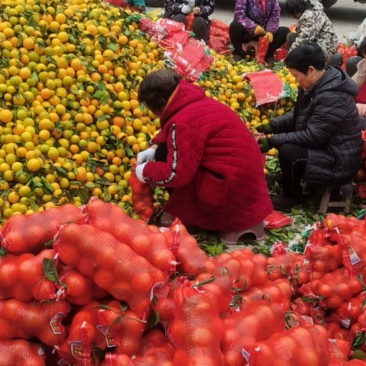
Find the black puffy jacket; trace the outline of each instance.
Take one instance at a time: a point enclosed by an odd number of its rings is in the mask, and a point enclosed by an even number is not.
[[[303,177],[303,181],[318,182],[336,185],[340,185],[350,182],[356,175],[361,163],[361,151],[362,147],[361,126],[354,98],[358,91],[356,84],[338,67],[330,67],[312,88],[306,91],[299,90],[298,99],[293,110],[272,120],[270,124],[274,133],[270,139],[273,146],[279,148],[285,144],[293,144],[305,147],[308,153],[306,168]]]

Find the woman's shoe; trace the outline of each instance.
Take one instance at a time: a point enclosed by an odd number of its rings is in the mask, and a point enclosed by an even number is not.
[[[264,224],[263,221],[258,224],[246,229],[242,231],[225,233],[220,233],[220,240],[225,243],[229,245],[236,245],[240,237],[246,234],[254,234],[256,238],[257,242],[258,241],[264,240],[265,236],[264,228]]]

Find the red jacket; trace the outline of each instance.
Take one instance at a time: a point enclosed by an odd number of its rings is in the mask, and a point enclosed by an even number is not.
[[[163,137],[167,144],[168,153],[166,162],[148,162],[143,171],[144,178],[152,185],[174,188],[164,208],[165,211],[178,218],[184,223],[215,231],[226,232],[243,230],[260,222],[273,210],[264,177],[262,160],[258,144],[241,119],[227,106],[211,98],[205,96],[204,90],[182,79],[174,96],[160,117],[160,121],[162,129],[157,140]]]

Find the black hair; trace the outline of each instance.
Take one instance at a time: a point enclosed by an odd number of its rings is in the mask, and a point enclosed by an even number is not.
[[[357,48],[358,54],[363,56],[366,55],[366,36],[359,44]]]
[[[315,42],[304,41],[298,45],[298,46],[288,53],[285,59],[285,65],[289,68],[295,69],[304,74],[308,71],[309,67],[312,66],[317,70],[323,70],[325,67],[325,57],[324,53],[319,44]]]
[[[154,113],[159,116],[163,111],[170,97],[178,85],[181,79],[181,76],[171,69],[165,69],[152,72],[145,77],[140,84],[138,90],[138,99],[141,103],[145,103],[148,108]]]
[[[303,14],[304,11],[313,7],[313,6],[309,0],[286,0],[285,7],[285,11],[291,15],[294,16],[298,14]]]

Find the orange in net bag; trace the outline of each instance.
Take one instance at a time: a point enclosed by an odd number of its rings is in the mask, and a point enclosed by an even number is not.
[[[53,239],[57,232],[60,226],[69,222],[82,223],[86,219],[81,209],[71,204],[64,205],[48,209],[48,210],[27,215],[19,215],[11,216],[5,223],[0,233],[1,246],[8,252],[13,254],[32,253],[37,253],[45,248],[45,244]]]
[[[45,366],[44,360],[42,356],[42,350],[40,344],[32,343],[24,339],[13,339],[11,340],[0,340],[0,358],[2,366],[30,366],[28,365],[37,366]]]
[[[176,348],[173,361],[174,366],[200,365],[211,366],[222,366],[224,363],[224,356],[220,348],[220,344],[223,336],[223,326],[222,321],[219,316],[217,300],[215,296],[208,291],[199,290],[186,283],[176,290],[174,295],[174,299],[176,311],[174,320],[170,325],[168,329],[168,334],[171,341]]]

